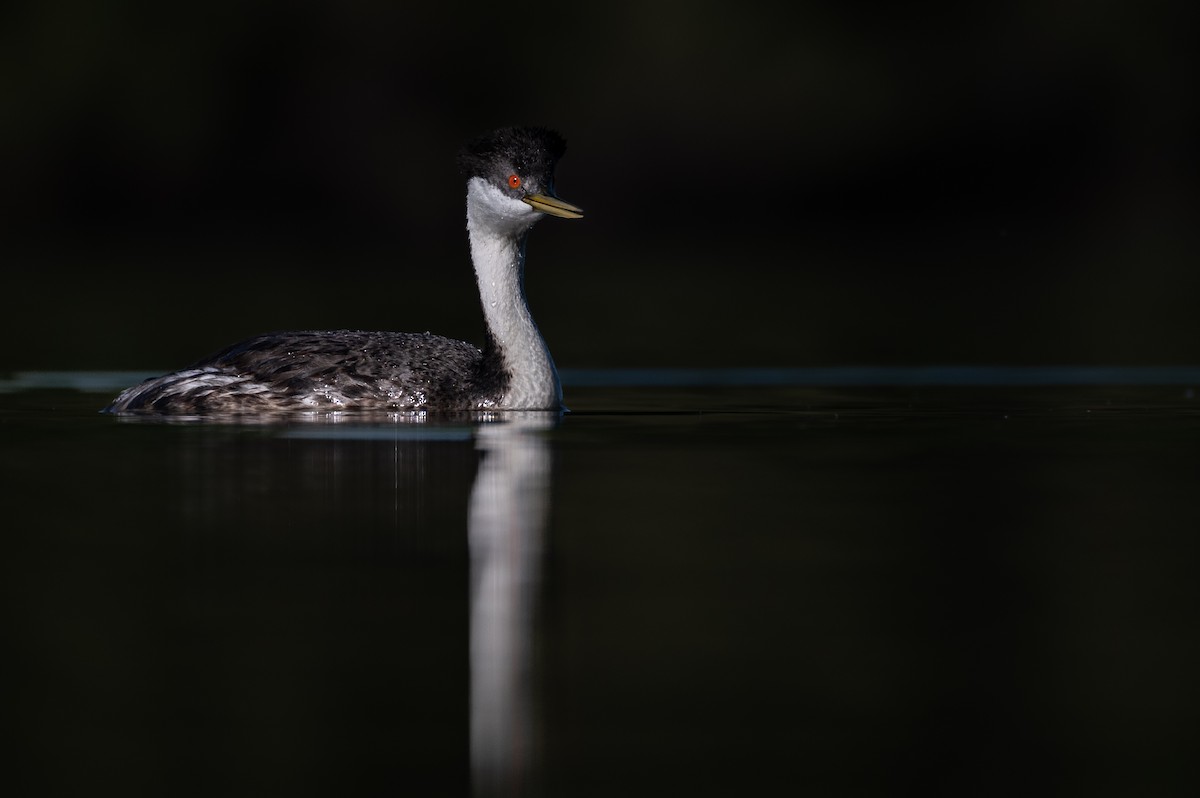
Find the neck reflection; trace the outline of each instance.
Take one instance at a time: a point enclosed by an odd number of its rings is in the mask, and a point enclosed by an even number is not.
[[[547,518],[550,465],[549,447],[538,432],[552,427],[559,413],[505,413],[505,422],[479,426],[476,446],[484,455],[470,496],[468,522],[470,561],[470,753],[474,792],[479,796],[521,794],[528,785],[535,758],[537,737],[534,714],[532,643],[535,606],[540,579],[542,542]]]

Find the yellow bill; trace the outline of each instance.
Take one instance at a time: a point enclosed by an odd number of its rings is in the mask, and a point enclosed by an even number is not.
[[[555,197],[543,194],[530,194],[521,199],[538,211],[554,216],[571,219],[583,218],[583,210]]]

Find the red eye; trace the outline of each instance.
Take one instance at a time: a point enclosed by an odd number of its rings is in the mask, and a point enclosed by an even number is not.
[[[522,183],[522,179],[516,174],[513,174],[508,177],[508,184],[511,188],[516,189],[521,187]]]

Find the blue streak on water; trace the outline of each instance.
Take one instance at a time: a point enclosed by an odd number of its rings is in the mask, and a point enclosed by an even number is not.
[[[864,387],[1077,386],[1200,386],[1200,366],[856,366],[753,368],[642,368],[560,369],[560,374],[565,387],[709,387],[734,386]],[[66,389],[90,392],[116,392],[162,372],[132,371],[24,371],[0,380],[0,394],[39,389]]]
[[[90,392],[118,391],[164,373],[164,371],[20,371],[7,378],[0,378],[0,393],[13,393],[26,390],[59,389],[66,389]]]
[[[806,386],[838,387],[921,386],[1019,386],[1200,385],[1200,366],[1115,367],[1109,366],[909,366],[887,367],[863,366],[836,366],[811,368],[581,369],[563,369],[560,373],[564,384],[570,387],[624,386],[631,387]]]

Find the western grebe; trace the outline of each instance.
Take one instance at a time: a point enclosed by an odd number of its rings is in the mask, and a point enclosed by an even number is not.
[[[120,414],[234,414],[282,411],[385,410],[561,409],[561,387],[552,358],[528,308],[524,287],[525,244],[531,226],[545,214],[571,219],[582,218],[582,210],[555,197],[553,169],[566,148],[562,137],[546,128],[503,128],[472,141],[458,158],[467,180],[467,231],[486,327],[486,338],[482,349],[468,343],[429,334],[361,331],[289,332],[266,334],[237,343],[180,371],[154,378],[125,390],[103,412]]]

